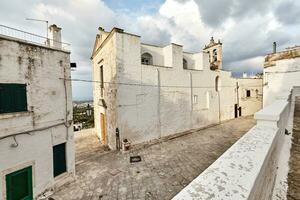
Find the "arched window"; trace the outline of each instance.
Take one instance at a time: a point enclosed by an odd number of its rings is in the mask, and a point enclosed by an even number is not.
[[[183,69],[188,69],[188,65],[187,60],[183,58]]]
[[[213,52],[213,60],[214,62],[217,61],[217,49],[214,49]]]
[[[151,54],[149,53],[143,53],[141,56],[141,63],[145,65],[153,65],[153,59]]]
[[[215,89],[216,91],[220,91],[221,87],[221,82],[219,77],[218,75],[215,79]]]

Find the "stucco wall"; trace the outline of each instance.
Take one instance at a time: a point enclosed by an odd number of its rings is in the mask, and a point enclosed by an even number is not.
[[[34,189],[34,197],[58,181],[53,178],[53,169],[52,146],[61,143],[66,142],[67,171],[74,174],[74,145],[73,138],[72,123],[69,123],[70,129],[65,126],[66,116],[68,121],[72,120],[72,105],[71,82],[63,79],[70,79],[70,65],[69,52],[44,47],[30,44],[20,40],[0,36],[0,83],[21,83],[27,85],[27,98],[28,112],[0,114],[0,138],[14,134],[25,132],[31,133],[29,134],[18,135],[14,137],[18,143],[17,147],[11,147],[15,142],[12,136],[0,140],[0,170],[1,174],[0,191],[0,199],[5,193],[5,175],[15,169],[20,169],[29,163],[29,165],[33,164]],[[33,131],[38,129],[41,131]]]
[[[115,34],[108,36],[110,37],[107,41],[106,45],[104,45],[94,57],[93,60],[93,78],[94,82],[93,83],[94,111],[95,131],[99,138],[103,140],[101,133],[101,121],[100,117],[102,112],[106,117],[106,130],[107,134],[106,136],[106,140],[110,141],[110,146],[115,146],[115,140],[116,118],[117,117],[116,110],[116,105],[117,85],[113,83],[118,81],[116,64],[117,66],[116,53],[117,50],[116,45],[116,35]],[[101,96],[101,90],[100,67],[103,66],[103,71],[104,85],[103,96]],[[104,99],[106,107],[108,108],[104,108],[103,103],[101,99]]]
[[[184,70],[182,67],[182,60],[183,56],[182,47],[173,43],[163,48],[163,54],[166,66],[140,65],[140,54],[145,51],[145,45],[140,46],[140,38],[132,35],[117,33],[117,67],[119,82],[128,84],[119,84],[117,95],[118,106],[117,113],[117,125],[120,130],[120,134],[122,139],[126,138],[134,144],[192,129],[209,125],[224,120],[233,118],[235,96],[235,80],[231,78],[231,73],[221,71],[199,70]],[[221,89],[219,93],[215,91],[215,78],[220,75]],[[198,63],[206,63],[200,59],[205,58],[204,53],[200,54]],[[207,107],[207,94],[208,92],[209,100],[209,107]],[[198,102],[193,102],[195,94]],[[194,57],[190,55],[190,60]]]
[[[283,57],[283,59],[273,61],[271,66],[268,66],[264,68],[264,86],[263,91],[264,95],[263,98],[263,102],[264,106],[268,105],[269,104],[276,99],[276,97],[282,93],[289,93],[291,90],[293,86],[300,86],[300,57],[291,58],[287,58]],[[295,52],[300,52],[300,50],[295,50]],[[265,65],[268,63],[266,60]]]
[[[199,128],[233,118],[234,116],[234,106],[237,102],[236,93],[236,79],[231,77],[231,72],[221,71],[222,70],[211,71],[209,67],[209,54],[204,52],[196,53],[184,53],[181,45],[172,44],[162,47],[140,43],[140,36],[138,36],[126,33],[118,29],[113,29],[110,33],[109,39],[101,44],[99,50],[93,55],[93,64],[94,80],[98,81],[100,76],[99,71],[99,66],[104,65],[104,80],[110,82],[112,81],[118,84],[105,84],[105,89],[115,87],[115,91],[105,92],[103,97],[108,104],[106,109],[98,103],[100,88],[98,82],[94,83],[95,119],[96,131],[98,135],[101,133],[100,120],[99,116],[101,112],[105,112],[107,117],[107,125],[108,145],[114,149],[116,148],[115,137],[117,127],[120,131],[120,139],[127,139],[133,144],[147,141],[196,128]],[[153,56],[153,65],[141,65],[141,55],[146,52]],[[188,69],[183,69],[183,57],[188,61]],[[216,92],[216,77],[219,77],[219,90]],[[257,109],[250,110],[256,106],[250,106],[249,113],[253,114]],[[250,84],[245,81],[245,85]]]
[[[163,49],[159,47],[151,45],[145,44],[141,44],[141,54],[146,53],[146,52],[151,54],[153,57],[153,65],[164,66],[164,62]]]
[[[251,115],[258,111],[262,108],[262,96],[263,96],[262,92],[263,86],[263,82],[262,78],[239,78],[237,80],[239,87],[239,94],[238,92],[239,99],[239,105],[242,109],[242,116],[246,116]],[[247,97],[246,90],[250,90],[250,97]]]

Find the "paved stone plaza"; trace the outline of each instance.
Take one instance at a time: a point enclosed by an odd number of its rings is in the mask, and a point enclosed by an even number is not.
[[[219,125],[201,130],[179,137],[143,148],[138,148],[127,153],[111,152],[104,151],[103,147],[97,144],[91,144],[91,140],[86,139],[82,139],[82,133],[79,138],[76,135],[76,154],[81,156],[76,156],[76,181],[64,186],[57,192],[50,197],[56,200],[105,200],[109,199],[113,200],[122,199],[155,199],[159,200],[170,199],[203,171],[211,164],[236,141],[256,123],[251,116],[232,120]],[[129,162],[130,156],[141,155],[142,162],[132,163]],[[93,141],[97,143],[97,139],[87,131],[86,133],[90,135]],[[87,149],[83,148],[86,142]]]

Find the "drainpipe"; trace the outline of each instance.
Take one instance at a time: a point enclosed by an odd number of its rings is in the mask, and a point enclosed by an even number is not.
[[[160,139],[162,135],[161,134],[161,118],[160,107],[161,103],[160,102],[161,88],[161,84],[160,73],[159,69],[157,69],[157,73],[158,85],[157,83],[158,89],[157,87],[158,91],[158,102],[157,107],[158,123],[159,133],[159,137]]]
[[[116,128],[116,150],[118,150],[118,152],[121,148],[120,135],[119,130],[120,129]]]

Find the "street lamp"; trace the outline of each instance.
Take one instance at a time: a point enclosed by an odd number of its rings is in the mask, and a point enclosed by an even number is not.
[[[91,116],[92,114],[92,110],[90,104],[88,104],[87,107],[86,112],[87,116]]]

